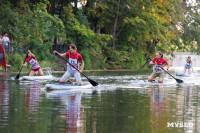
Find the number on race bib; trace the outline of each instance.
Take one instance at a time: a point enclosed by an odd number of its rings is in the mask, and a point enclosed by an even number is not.
[[[71,64],[75,64],[75,60],[74,62],[72,59]]]

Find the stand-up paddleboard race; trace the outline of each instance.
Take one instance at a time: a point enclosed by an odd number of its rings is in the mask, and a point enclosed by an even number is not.
[[[0,117],[0,132],[5,133],[27,133],[31,132],[36,133],[86,133],[102,133],[172,133],[199,133],[200,107],[200,6],[200,0],[5,0],[0,0]]]
[[[56,89],[65,89],[84,88],[92,88],[92,86],[97,86],[98,84],[98,83],[89,78],[84,74],[82,72],[84,68],[84,62],[82,57],[77,51],[76,45],[72,44],[68,46],[68,52],[61,54],[56,51],[53,52],[56,56],[63,60],[67,63],[67,70],[63,76],[59,79],[59,83],[49,83],[45,85],[45,88]],[[50,80],[54,77],[51,74],[51,72],[48,72],[48,75],[44,75],[42,69],[36,59],[35,55],[29,50],[28,50],[26,54],[26,59],[25,57],[24,63],[21,68],[18,75],[16,76],[15,80]],[[28,63],[30,64],[32,69],[29,74],[29,76],[23,76],[19,78],[23,66],[27,66],[27,62]],[[81,79],[81,75],[82,75],[88,79],[89,83],[83,83]],[[75,83],[72,83],[70,80],[71,75],[72,77],[73,75],[76,81]],[[79,62],[81,62],[81,68],[79,71]],[[71,83],[69,84],[65,83],[66,81],[70,81]],[[39,75],[40,76],[33,76],[36,75],[38,71]],[[69,58],[68,59],[68,60],[64,58],[65,57]]]

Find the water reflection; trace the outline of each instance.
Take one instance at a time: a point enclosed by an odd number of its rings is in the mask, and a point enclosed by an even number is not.
[[[40,98],[41,93],[40,86],[40,82],[36,81],[31,81],[30,89],[28,86],[28,88],[24,90],[25,101],[26,105],[26,110],[28,114],[36,114],[38,113],[39,109],[39,104],[41,100],[41,96]],[[30,120],[34,118],[31,118],[31,115],[30,116],[29,120],[30,118]]]
[[[147,133],[150,132],[156,133],[165,132],[192,132],[196,133],[200,132],[199,122],[200,120],[200,99],[199,86],[171,86],[171,87],[161,84],[150,84],[149,82],[148,87],[136,85],[131,83],[136,76],[132,76],[129,82],[115,82],[116,80],[106,82],[106,79],[98,79],[103,83],[99,87],[98,93],[93,95],[92,91],[79,89],[73,90],[61,90],[45,91],[41,89],[47,82],[29,81],[18,81],[0,80],[0,132],[26,132],[47,133],[62,132],[72,133],[81,132],[103,132],[107,133],[116,132],[122,133],[143,132]],[[193,127],[167,127],[169,123],[192,123]],[[131,76],[126,75],[124,76],[127,80]],[[112,74],[109,79],[113,78]],[[119,74],[116,78],[120,78]]]
[[[167,117],[169,116],[167,116],[169,112],[168,111],[168,104],[169,104],[166,96],[165,95],[165,90],[163,86],[161,85],[157,86],[156,86],[149,89],[150,106],[151,116],[151,124],[152,128],[156,130],[156,129],[165,128],[166,128],[166,124],[168,120]]]
[[[83,115],[84,109],[82,103],[81,104],[82,92],[80,91],[49,91],[51,92],[47,92],[46,95],[49,99],[56,99],[60,101],[61,101],[61,103],[60,107],[61,107],[60,111],[59,111],[61,115],[60,116],[64,121],[65,119],[66,127],[63,129],[68,133],[74,132],[72,133],[81,132],[83,129]]]
[[[2,124],[1,123],[0,128],[5,127],[7,125],[8,125],[9,109],[10,105],[9,107],[9,100],[10,102],[9,96],[10,98],[10,93],[8,89],[6,88],[8,88],[7,83],[7,81],[2,81],[4,82],[0,82],[0,120]]]
[[[151,124],[153,132],[171,131],[182,132],[198,132],[199,130],[195,122],[199,119],[195,113],[193,113],[199,110],[198,108],[200,107],[195,107],[194,104],[196,103],[195,94],[197,92],[193,92],[193,90],[197,91],[198,90],[190,86],[179,88],[165,88],[162,86],[157,86],[150,89],[149,90],[150,103],[151,117]],[[167,127],[168,123],[181,123],[186,124],[186,127],[180,127],[180,124],[177,128],[174,124],[174,127]],[[188,124],[194,125],[192,126],[188,126]]]

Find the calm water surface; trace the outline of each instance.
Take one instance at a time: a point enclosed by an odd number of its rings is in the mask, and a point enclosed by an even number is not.
[[[184,133],[182,132],[200,133],[200,127],[200,79],[196,76],[187,77],[183,78],[185,83],[179,86],[174,80],[167,76],[164,84],[152,83],[145,82],[148,73],[143,71],[143,73],[127,71],[117,72],[86,72],[84,73],[96,81],[100,84],[98,87],[83,90],[79,89],[73,90],[54,90],[49,91],[44,89],[45,84],[53,81],[14,81],[13,79],[14,75],[0,78],[0,133],[63,133],[61,132],[69,133],[97,133],[158,133],[162,132],[171,133]],[[168,127],[170,123],[176,123],[177,124],[184,123],[186,127],[172,127]],[[55,77],[54,82],[57,81],[62,74],[53,74]]]

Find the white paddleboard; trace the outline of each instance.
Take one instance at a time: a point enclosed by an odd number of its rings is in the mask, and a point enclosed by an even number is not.
[[[53,83],[49,83],[51,84],[46,84],[45,87],[47,89],[83,89],[92,88],[93,87],[90,83],[86,83],[81,86],[76,85],[72,84],[67,84]]]
[[[20,80],[46,80],[51,79],[54,77],[51,75],[46,75],[44,76],[26,76],[20,77],[19,81]]]

